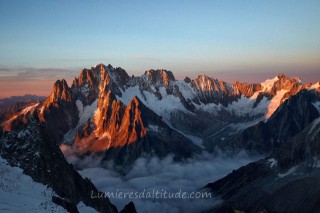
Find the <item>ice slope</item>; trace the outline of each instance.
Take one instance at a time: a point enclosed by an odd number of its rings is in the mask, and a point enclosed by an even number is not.
[[[72,129],[65,134],[64,137],[63,143],[67,144],[71,144],[73,141],[75,137],[77,131],[84,127],[85,123],[90,119],[92,118],[94,114],[97,110],[97,107],[98,99],[91,104],[92,105],[83,106],[82,102],[79,100],[76,101],[76,105],[78,109],[79,113],[79,120],[77,126],[73,129]]]
[[[52,202],[52,196],[55,195],[54,191],[46,186],[40,183],[34,182],[30,176],[24,175],[22,169],[15,167],[11,167],[8,162],[0,157],[0,212],[7,212],[24,213],[28,212],[39,213],[52,212],[59,213],[63,213],[67,212],[64,208]],[[93,208],[85,206],[81,201],[77,206],[80,213],[91,213],[96,212]]]
[[[136,87],[130,87],[123,91],[122,96],[122,97],[117,96],[118,101],[119,100],[126,105],[128,105],[131,99],[135,96],[137,96],[142,102],[144,104],[158,115],[163,117],[167,120],[170,120],[170,114],[176,110],[180,110],[186,112],[188,112],[182,104],[179,98],[173,95],[169,94],[167,94],[165,87],[161,87],[160,86],[159,91],[162,97],[161,101],[152,93],[148,91],[142,91],[143,95],[141,93],[138,86],[134,86]]]
[[[275,82],[279,80],[278,76],[276,76],[276,77],[272,79],[268,79],[260,84],[263,86],[263,90],[265,91],[269,91],[273,86]]]
[[[34,182],[29,176],[25,175],[21,169],[17,167],[12,167],[8,164],[6,160],[0,158],[0,212],[15,212],[19,213],[32,212],[38,213],[47,212],[66,212],[66,210],[52,202],[52,197],[55,193],[51,189],[44,185],[39,183]]]

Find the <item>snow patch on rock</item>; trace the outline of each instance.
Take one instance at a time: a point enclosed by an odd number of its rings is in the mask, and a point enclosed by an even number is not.
[[[248,98],[242,95],[241,98],[236,101],[234,101],[226,107],[225,108],[226,110],[235,115],[241,117],[248,115],[251,116],[256,116],[260,114],[260,115],[265,113],[269,101],[264,97],[261,101],[257,106],[258,107],[253,108],[254,104],[255,104],[256,100],[255,96],[257,96],[256,92],[253,96],[253,97]]]
[[[273,159],[275,158],[271,158],[267,160],[267,164],[271,167],[269,168],[274,168],[272,167],[277,166],[277,162],[278,164],[277,160]]]
[[[314,136],[315,135],[320,131],[320,117],[316,119],[311,123],[311,127],[309,131],[309,134]]]
[[[194,91],[194,90],[189,83],[185,83],[187,82],[181,80],[177,80],[175,83],[175,85],[177,85],[179,89],[179,90],[184,98],[187,100],[190,99],[188,100],[192,100],[197,97],[196,96],[196,95]]]
[[[280,105],[281,103],[281,101],[284,95],[288,92],[290,91],[288,90],[279,90],[281,91],[277,91],[277,93],[271,100],[270,104],[268,105],[268,109],[265,117],[268,118],[273,114]]]
[[[283,178],[287,176],[295,174],[295,173],[297,170],[299,166],[295,166],[291,168],[286,172],[284,173],[279,173],[278,176],[279,178]]]
[[[122,93],[122,97],[117,96],[118,101],[119,100],[127,106],[134,96],[137,96],[141,101],[141,102],[153,111],[158,115],[163,117],[167,119],[165,120],[170,120],[171,114],[173,112],[177,110],[188,112],[182,104],[179,98],[173,95],[167,93],[165,87],[159,87],[159,91],[162,97],[161,101],[151,92],[147,91],[143,91],[143,96],[141,93],[138,86],[134,86],[136,87],[130,87],[128,88]]]
[[[84,127],[85,123],[90,119],[94,117],[93,116],[97,108],[98,99],[97,99],[90,105],[88,105],[84,107],[83,106],[82,102],[79,100],[76,101],[76,105],[78,109],[79,113],[79,120],[77,126],[73,129],[69,130],[64,136],[63,143],[68,144],[72,144],[75,138],[77,131]]]
[[[278,76],[276,76],[276,77],[272,79],[268,79],[260,84],[262,85],[264,91],[269,91],[273,86],[275,82],[279,80]]]
[[[85,205],[83,202],[80,202],[77,206],[79,212],[82,213],[96,213],[98,212],[94,209]]]

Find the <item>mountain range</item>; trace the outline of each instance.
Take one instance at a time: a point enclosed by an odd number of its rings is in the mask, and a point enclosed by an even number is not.
[[[319,135],[320,131],[319,121],[320,117],[320,99],[319,92],[306,90],[300,92],[283,103],[270,118],[266,122],[262,122],[245,130],[228,142],[228,146],[236,147],[241,146],[251,150],[254,149],[268,153],[265,158],[245,166],[233,172],[222,179],[207,185],[206,187],[225,200],[222,206],[215,210],[218,212],[229,212],[235,209],[250,212],[317,212],[319,209],[320,189],[318,182],[320,177],[319,168],[319,149],[320,139]]]
[[[21,110],[28,105],[36,102],[41,101],[46,98],[43,96],[39,96],[27,94],[23,96],[13,96],[9,98],[6,98],[0,99],[0,122],[4,121],[10,118],[16,112]]]
[[[261,83],[250,84],[237,82],[232,84],[204,75],[200,75],[193,79],[187,77],[183,80],[177,80],[171,71],[161,69],[146,71],[142,76],[129,76],[124,69],[101,64],[82,70],[69,87],[65,80],[56,80],[49,96],[41,101],[27,104],[15,112],[3,110],[6,118],[1,125],[1,156],[11,164],[21,168],[36,181],[47,185],[57,193],[53,200],[70,211],[76,209],[79,201],[101,212],[118,212],[108,199],[91,201],[88,197],[88,191],[97,190],[90,181],[82,178],[66,160],[62,153],[71,152],[78,156],[96,155],[101,156],[99,164],[113,161],[124,174],[139,157],[163,156],[174,155],[174,161],[185,161],[203,152],[235,154],[243,150],[253,155],[257,153],[266,157],[241,168],[213,183],[208,184],[205,188],[223,199],[222,204],[211,210],[219,212],[247,211],[252,212],[262,211],[273,212],[316,212],[319,206],[316,201],[320,199],[319,175],[320,89],[320,82],[304,83],[298,78],[280,74]],[[135,212],[134,205],[130,204],[125,211]]]

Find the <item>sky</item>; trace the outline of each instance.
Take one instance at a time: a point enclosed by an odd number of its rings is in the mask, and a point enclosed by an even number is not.
[[[299,76],[303,81],[310,82],[320,81],[320,0],[270,0],[266,1],[240,0],[191,0],[187,1],[169,0],[153,1],[149,0],[115,1],[100,0],[36,1],[0,0],[0,97],[29,93],[41,95],[48,95],[55,80],[65,78],[70,82],[84,67],[91,67],[98,63],[111,64],[115,67],[122,67],[130,74],[138,75],[149,69],[165,68],[172,71],[179,80],[187,76],[194,77],[199,74],[205,74],[231,83],[237,80],[244,82],[260,82],[279,73],[284,73],[290,76]]]

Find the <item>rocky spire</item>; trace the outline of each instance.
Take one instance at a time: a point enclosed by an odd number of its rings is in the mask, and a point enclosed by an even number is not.
[[[113,145],[118,146],[122,146],[139,140],[139,139],[144,137],[147,133],[142,117],[141,106],[143,105],[139,99],[135,96],[130,102],[125,111],[124,114],[120,129],[120,133],[118,133],[119,137],[119,140]]]
[[[98,104],[98,108],[95,114],[94,118],[95,126],[96,124],[96,129],[95,134],[99,136],[107,132],[109,136],[110,137],[116,134],[120,127],[122,118],[124,113],[125,107],[121,102],[117,100],[114,94],[113,94],[110,90],[105,92],[100,96]]]
[[[54,103],[52,102],[57,102],[62,100],[63,101],[71,101],[72,97],[71,93],[70,92],[70,88],[69,88],[67,83],[66,80],[62,79],[64,80],[57,80],[54,85],[52,89],[51,93],[48,99],[49,102]]]

